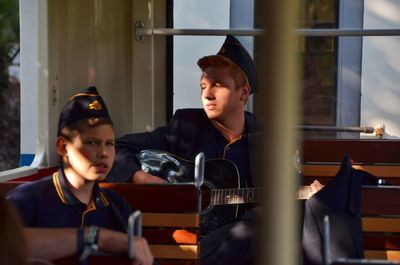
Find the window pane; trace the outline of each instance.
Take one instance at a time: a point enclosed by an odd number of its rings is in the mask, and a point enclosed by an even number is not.
[[[337,74],[337,38],[331,37],[301,37],[299,44],[300,51],[303,59],[303,90],[302,97],[303,125],[313,125],[336,126],[337,86],[336,78]],[[338,28],[336,11],[337,7],[336,1],[332,0],[328,1],[308,0],[304,0],[301,5],[299,26],[300,28],[321,29]],[[304,137],[336,137],[336,132],[308,132],[304,132]]]
[[[201,107],[199,82],[201,73],[196,63],[199,58],[206,55],[217,53],[225,38],[220,36],[174,36],[174,47],[173,52],[174,56],[173,60],[174,64],[173,69],[174,96],[173,101],[173,111],[180,108],[197,107]],[[225,29],[229,28],[230,0],[217,1],[211,0],[174,0],[174,28],[195,29]]]
[[[358,127],[368,127],[377,128],[385,124],[386,133],[383,138],[398,138],[400,134],[400,116],[397,110],[399,105],[398,72],[398,36],[390,37],[380,37],[345,36],[341,37],[300,37],[298,47],[303,66],[302,93],[302,120],[300,126],[331,126],[331,131],[304,131],[303,137],[308,138],[354,139],[367,138],[376,138],[375,134],[368,134],[357,132],[341,132],[339,128]],[[400,2],[354,0],[350,1],[328,0],[299,0],[300,6],[298,27],[313,29],[378,29],[399,28],[399,18],[393,14],[400,13]],[[200,73],[196,65],[197,59],[203,55],[216,53],[224,37],[174,36],[174,109],[185,107],[199,107],[198,92],[198,81]],[[247,1],[195,1],[175,0],[174,5],[174,28],[200,28],[204,29],[223,28],[235,28],[235,22],[239,19],[232,10],[239,10],[233,5]],[[257,18],[264,16],[256,7],[260,1],[254,1],[253,12],[242,12],[241,17],[247,17],[254,20],[254,12]],[[236,28],[252,28],[252,25],[241,24]],[[256,63],[261,58],[257,58],[258,51],[254,50]],[[210,10],[207,6],[214,6]]]
[[[204,56],[217,53],[225,40],[225,36],[174,36],[173,63],[174,61],[173,74],[174,91],[173,106],[174,111],[179,108],[192,107],[201,107],[199,83],[201,72],[197,65],[197,60]],[[174,28],[195,29],[232,29],[236,28],[245,29],[254,29],[254,0],[229,0],[217,1],[207,0],[203,1],[193,0],[174,0]],[[254,39],[255,38],[246,36],[236,36],[249,52],[252,56]],[[253,107],[252,97],[250,97],[246,106],[246,110],[252,111]]]

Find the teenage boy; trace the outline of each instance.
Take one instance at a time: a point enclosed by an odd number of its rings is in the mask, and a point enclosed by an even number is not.
[[[198,153],[203,151],[206,159],[229,159],[237,166],[240,177],[240,187],[253,187],[259,184],[255,167],[257,156],[255,147],[260,146],[260,132],[254,115],[245,111],[245,105],[250,94],[257,90],[257,71],[254,61],[243,46],[235,37],[228,35],[220,50],[217,54],[203,57],[197,63],[202,72],[200,82],[201,99],[203,104],[203,109],[182,109],[177,111],[166,127],[161,127],[151,132],[125,135],[116,141],[117,155],[112,171],[106,181],[116,182],[153,183],[166,181],[141,170],[141,166],[135,155],[144,149],[159,149],[189,160],[193,161]],[[238,218],[224,218],[223,222],[218,224],[218,228],[201,239],[201,264],[250,264],[254,256],[252,212]]]
[[[231,161],[238,167],[240,187],[257,187],[260,183],[257,168],[259,164],[258,160],[260,156],[257,149],[261,146],[261,131],[254,115],[245,110],[245,105],[251,93],[258,90],[258,76],[256,66],[252,58],[236,37],[228,35],[218,53],[200,58],[197,63],[201,70],[200,87],[200,93],[203,109],[178,109],[166,127],[160,127],[151,132],[129,134],[117,139],[116,146],[117,153],[113,168],[105,180],[112,182],[157,183],[167,182],[165,180],[141,170],[141,164],[135,155],[144,149],[155,149],[162,150],[193,162],[198,153],[203,152],[206,159],[226,159]],[[250,209],[242,215],[221,218],[217,229],[202,236],[200,243],[201,251],[200,261],[201,265],[234,264],[245,265],[254,263],[254,224],[257,214],[256,209]]]
[[[98,182],[103,180],[110,170],[115,157],[115,136],[112,122],[105,103],[95,87],[89,87],[71,98],[64,107],[60,115],[56,143],[56,149],[61,159],[61,164],[57,172],[46,178],[19,186],[8,194],[8,198],[18,209],[25,227],[33,228],[59,228],[78,227],[77,240],[78,244],[78,254],[82,254],[82,260],[90,254],[84,246],[89,244],[96,245],[99,238],[99,227],[113,230],[124,231],[131,210],[128,205],[119,194],[111,190],[99,188]],[[147,264],[151,264],[152,258],[146,242],[142,241],[144,253],[140,259]]]

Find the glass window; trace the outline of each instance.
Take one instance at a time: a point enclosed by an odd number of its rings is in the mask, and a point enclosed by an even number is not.
[[[400,100],[398,85],[399,79],[397,59],[399,36],[379,36],[307,37],[301,36],[298,46],[302,62],[302,98],[301,105],[302,117],[301,126],[312,126],[316,127],[327,126],[331,127],[329,131],[325,130],[303,131],[303,138],[354,139],[377,139],[375,133],[345,132],[340,130],[368,127],[372,129],[385,128],[383,138],[397,139],[400,135],[400,116],[397,111]],[[399,29],[400,22],[390,15],[400,10],[400,3],[393,2],[389,5],[383,1],[369,1],[355,0],[351,1],[329,0],[299,0],[300,6],[298,27],[310,29]],[[218,1],[174,0],[174,28],[213,29],[253,28],[254,22],[264,15],[256,8],[260,1],[251,2],[230,0]],[[200,73],[196,65],[197,59],[202,56],[216,53],[223,42],[224,37],[216,36],[174,36],[173,79],[174,94],[173,109],[185,107],[200,107],[198,84]],[[253,45],[254,37],[242,38],[250,44],[246,46],[254,55],[257,63],[257,47]],[[251,21],[251,23],[243,23],[239,20]],[[240,16],[235,11],[240,10]]]
[[[174,83],[173,111],[180,108],[191,108],[201,107],[199,82],[201,73],[197,65],[197,60],[203,56],[217,53],[225,38],[221,36],[174,36],[173,60],[174,64],[173,69],[173,85]],[[196,0],[174,0],[174,28],[195,29],[225,29],[229,28],[230,0],[219,1],[209,0],[200,1]]]
[[[173,36],[173,85],[174,89],[173,94],[173,111],[180,108],[192,108],[201,107],[199,82],[201,73],[197,65],[197,60],[204,56],[217,53],[225,40],[225,36]],[[228,0],[219,1],[207,0],[202,1],[194,0],[174,0],[174,6],[173,27],[179,29],[227,29],[242,28],[253,29],[254,21],[254,1],[250,0],[246,1]],[[236,36],[251,54],[253,54],[253,37]],[[252,99],[250,98],[247,105],[247,110],[252,111]]]
[[[333,37],[300,37],[299,44],[299,49],[302,56],[303,70],[303,82],[302,105],[303,119],[302,123],[305,125],[313,125],[336,126],[337,98],[337,38]],[[337,1],[333,0],[326,1],[310,0],[304,0],[301,5],[299,27],[311,29],[323,29],[338,28],[337,17]],[[303,133],[305,137],[335,137],[335,132],[307,132]]]

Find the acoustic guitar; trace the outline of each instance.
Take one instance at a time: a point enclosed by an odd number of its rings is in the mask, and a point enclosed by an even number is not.
[[[240,176],[237,167],[232,161],[223,159],[210,159],[205,161],[204,181],[201,187],[201,223],[200,227],[202,235],[206,235],[220,226],[228,223],[234,220],[240,213],[240,205],[247,204],[253,204],[261,201],[261,197],[262,193],[260,188],[248,187],[240,187]],[[142,170],[146,172],[166,180],[170,183],[181,184],[185,184],[194,183],[194,161],[187,160],[166,152],[157,150],[144,150],[139,153],[136,156],[141,164]],[[311,188],[308,186],[302,186],[297,191],[294,197],[298,199],[308,199],[311,194]]]

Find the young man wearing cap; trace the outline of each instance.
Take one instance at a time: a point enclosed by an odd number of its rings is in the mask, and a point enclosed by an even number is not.
[[[239,169],[241,177],[248,182],[249,186],[254,183],[250,171],[250,164],[253,160],[248,157],[253,155],[250,151],[252,144],[258,144],[250,141],[258,132],[256,119],[254,115],[244,110],[249,94],[256,90],[257,78],[256,67],[251,57],[237,39],[232,36],[228,35],[218,54],[204,57],[199,60],[198,64],[202,71],[200,86],[203,109],[178,109],[167,126],[158,128],[151,132],[128,134],[116,140],[116,157],[113,168],[105,180],[112,182],[126,182],[143,183],[166,182],[161,179],[142,171],[140,163],[135,155],[144,149],[156,149],[166,151],[180,157],[193,161],[198,153],[204,152],[206,159],[220,158],[232,160]]]
[[[90,87],[73,96],[65,105],[60,115],[56,143],[56,148],[62,162],[58,170],[51,176],[19,186],[8,194],[7,198],[17,207],[25,227],[59,228],[78,227],[77,236],[78,251],[83,261],[90,253],[91,248],[97,246],[100,231],[99,227],[125,232],[125,225],[132,210],[119,194],[111,190],[99,188],[98,182],[103,180],[110,170],[115,156],[115,136],[112,122],[105,103],[95,87]],[[144,251],[139,258],[147,264],[151,264],[152,258],[146,242],[140,238],[138,244],[143,246]]]
[[[165,182],[165,180],[142,171],[140,161],[134,156],[144,149],[156,149],[165,151],[185,159],[193,161],[198,153],[203,152],[206,159],[224,159],[232,161],[238,169],[240,177],[240,187],[252,187],[258,184],[254,171],[256,159],[255,148],[258,144],[258,126],[254,115],[245,111],[245,105],[250,94],[257,89],[257,71],[253,60],[246,50],[237,39],[232,36],[228,35],[219,52],[215,55],[207,56],[200,59],[198,64],[202,71],[200,82],[201,98],[204,109],[178,109],[167,126],[158,128],[152,132],[129,134],[117,139],[116,146],[117,153],[113,168],[106,180],[110,182],[157,183]],[[247,216],[237,219],[233,216],[218,224],[218,229],[201,239],[201,264],[247,264],[252,257],[251,243],[252,239],[252,233],[249,224],[251,218]],[[237,223],[247,231],[245,237],[237,238],[233,233]]]

